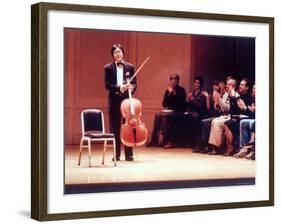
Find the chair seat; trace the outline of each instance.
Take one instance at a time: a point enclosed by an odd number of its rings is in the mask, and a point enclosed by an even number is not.
[[[94,131],[87,131],[86,133],[85,131],[85,136],[88,137],[97,139],[102,138],[114,138],[114,134],[110,133],[105,133]]]

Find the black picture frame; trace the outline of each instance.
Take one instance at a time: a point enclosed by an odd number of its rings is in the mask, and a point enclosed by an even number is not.
[[[31,125],[32,142],[31,151],[32,160],[31,167],[31,187],[31,217],[39,221],[103,217],[162,213],[180,212],[218,209],[269,206],[274,206],[274,18],[270,17],[245,16],[233,15],[186,12],[128,8],[81,5],[49,3],[39,3],[31,6],[31,37],[32,41],[31,48],[31,57],[32,61],[31,66],[31,110],[32,114]],[[189,18],[209,20],[244,22],[269,24],[269,103],[269,167],[269,200],[257,201],[207,204],[199,205],[193,205],[144,208],[120,210],[94,211],[68,213],[48,214],[48,199],[47,180],[48,174],[47,170],[48,140],[47,129],[48,123],[47,114],[48,108],[47,89],[47,68],[47,56],[48,42],[47,27],[48,25],[47,14],[49,10],[56,10],[80,12],[93,12],[113,14],[148,16],[154,16],[170,18]]]

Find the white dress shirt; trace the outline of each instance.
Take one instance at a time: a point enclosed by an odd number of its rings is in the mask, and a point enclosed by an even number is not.
[[[117,68],[117,85],[119,86],[123,85],[123,66],[116,66]]]

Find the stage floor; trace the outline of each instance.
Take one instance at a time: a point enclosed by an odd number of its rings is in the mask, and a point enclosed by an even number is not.
[[[212,185],[212,180],[218,180],[219,185],[225,185],[240,184],[253,184],[255,179],[255,161],[244,159],[237,159],[233,157],[227,157],[220,155],[209,155],[197,153],[193,153],[191,149],[187,148],[178,148],[166,149],[155,147],[146,147],[136,148],[134,156],[136,160],[132,162],[124,161],[124,155],[121,154],[121,161],[117,162],[116,168],[112,161],[112,149],[110,146],[107,150],[105,160],[105,165],[101,165],[102,157],[102,145],[96,144],[92,146],[92,166],[88,167],[88,155],[87,149],[83,149],[83,152],[80,166],[78,166],[78,157],[79,145],[74,145],[66,146],[65,151],[65,185],[70,187],[70,191],[65,193],[71,193],[72,186],[92,186],[96,184],[102,186],[106,186],[102,184],[112,184],[131,183],[142,183],[159,182],[163,183],[175,181],[189,183],[207,181]],[[227,180],[236,180],[233,182],[227,182]]]

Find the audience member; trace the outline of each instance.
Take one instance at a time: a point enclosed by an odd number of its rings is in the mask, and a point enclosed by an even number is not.
[[[241,80],[238,91],[239,95],[239,97],[230,97],[230,115],[231,115],[230,119],[225,122],[225,126],[224,126],[226,138],[226,145],[227,143],[225,155],[230,156],[234,154],[236,150],[234,146],[234,140],[240,139],[239,138],[239,124],[241,119],[246,117],[247,118],[253,118],[254,116],[254,112],[249,109],[248,106],[251,106],[253,102],[253,98],[250,91],[251,85],[249,80],[245,78]]]
[[[196,76],[194,79],[193,87],[193,91],[188,94],[187,101],[187,112],[190,113],[189,119],[187,119],[186,124],[186,135],[187,135],[189,139],[188,140],[192,147],[195,147],[198,137],[199,130],[200,124],[201,119],[208,117],[208,108],[210,108],[209,93],[208,95],[207,91],[203,90],[204,83],[204,79],[200,76]]]
[[[219,116],[221,115],[220,110],[220,102],[221,98],[220,91],[221,93],[220,86],[220,82],[216,80],[213,83],[213,90],[211,94],[209,94],[209,105],[207,105],[209,111],[208,116],[207,118],[202,119],[200,123],[200,127],[198,135],[197,144],[194,148],[193,151],[194,152],[208,153],[209,151],[208,143],[210,132],[211,127],[211,123],[214,118]]]
[[[239,127],[240,135],[240,145],[239,143],[240,148],[239,152],[234,155],[234,157],[238,158],[242,158],[245,157],[249,159],[255,159],[255,119],[244,119],[240,121],[240,129]],[[255,112],[255,86],[254,84],[252,92],[253,100],[254,101],[251,106],[248,106],[248,109],[253,112]]]
[[[229,110],[230,112],[230,98],[234,97],[238,97],[240,95],[235,91],[236,85],[236,81],[233,77],[228,77],[226,81],[226,91],[223,96],[219,103],[220,107],[220,111],[222,115],[218,117],[213,119],[211,125],[211,129],[209,138],[209,142],[208,142],[212,148],[210,154],[219,154],[221,153],[221,149],[224,138],[224,123],[230,119]]]

